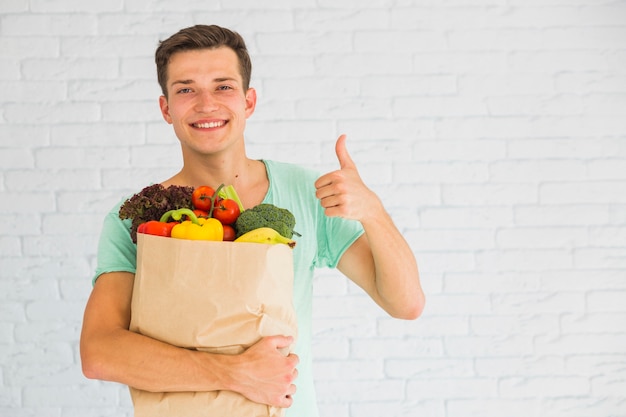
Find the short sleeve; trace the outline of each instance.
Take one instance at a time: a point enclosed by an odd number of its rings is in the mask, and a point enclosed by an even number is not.
[[[326,216],[323,208],[316,197],[314,184],[320,174],[313,170],[286,163],[264,160],[270,181],[270,188],[264,202],[275,204],[281,207],[288,208],[296,217],[296,231],[303,235],[298,239],[304,247],[298,248],[297,265],[302,270],[312,270],[312,268],[335,268],[344,253],[363,232],[361,222]]]
[[[94,285],[98,277],[104,273],[113,272],[125,272],[136,273],[136,246],[132,241],[130,234],[130,220],[121,220],[118,215],[119,211],[119,205],[108,213],[104,220],[98,246],[96,271],[93,280]]]
[[[335,268],[344,253],[364,232],[361,223],[357,221],[344,219],[336,217],[329,217],[324,214],[324,210],[320,207],[318,216],[318,223],[320,226],[317,231],[317,242],[318,246],[316,267],[322,267]]]

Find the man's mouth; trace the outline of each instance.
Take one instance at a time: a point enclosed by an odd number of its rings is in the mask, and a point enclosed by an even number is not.
[[[202,122],[197,123],[193,123],[192,126],[195,128],[208,129],[212,128],[216,128],[224,126],[226,123],[225,119],[220,121]]]

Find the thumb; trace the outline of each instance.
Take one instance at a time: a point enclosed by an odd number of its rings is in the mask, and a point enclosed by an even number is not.
[[[341,169],[350,168],[356,168],[355,164],[351,158],[348,152],[345,144],[347,136],[343,133],[337,140],[335,149],[336,153]]]

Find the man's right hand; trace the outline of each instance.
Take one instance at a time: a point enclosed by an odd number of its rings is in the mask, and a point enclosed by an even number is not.
[[[300,359],[292,353],[286,356],[280,351],[294,343],[293,337],[281,336],[271,336],[263,338],[240,355],[232,356],[236,362],[230,372],[232,390],[238,392],[249,399],[255,402],[283,408],[291,407],[293,400],[292,396],[296,391],[296,387],[293,383],[297,376],[297,365]]]

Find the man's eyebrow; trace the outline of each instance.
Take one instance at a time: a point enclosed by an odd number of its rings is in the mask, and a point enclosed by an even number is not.
[[[172,81],[170,84],[170,85],[183,84],[185,85],[192,84],[194,81],[190,79],[186,79],[188,80],[180,80]]]
[[[189,79],[185,79],[187,80],[180,80],[172,81],[170,85],[181,84],[186,85],[193,84],[195,80]],[[218,77],[212,80],[214,82],[235,81],[239,81],[234,77]]]
[[[219,77],[214,79],[214,82],[234,81],[237,82],[238,80],[237,78],[233,77]]]

